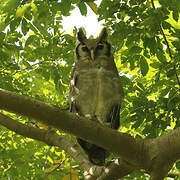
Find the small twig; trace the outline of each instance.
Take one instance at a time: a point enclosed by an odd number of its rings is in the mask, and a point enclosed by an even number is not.
[[[169,54],[171,60],[171,62],[173,58],[172,55],[171,50],[167,39],[165,34],[164,33],[163,29],[160,22],[158,20],[158,25],[161,33],[165,42],[166,43]],[[174,64],[174,69],[177,82],[179,86],[180,89],[180,82],[177,72],[176,66]],[[155,1],[151,0],[151,2],[153,9],[156,9],[154,3],[154,2]]]
[[[29,69],[28,67],[26,68],[17,70],[11,74],[12,76],[18,73],[19,72],[23,72],[29,70],[33,70],[31,71],[35,70],[35,68],[33,69]],[[41,61],[39,62],[31,65],[34,66],[35,66],[43,64],[49,64],[49,62]],[[50,61],[51,61],[51,60],[50,59]],[[52,59],[52,61],[53,61],[53,60]]]
[[[47,176],[51,174],[59,168],[60,168],[63,163],[64,165],[64,163],[66,159],[65,159],[56,166],[58,167],[56,167],[50,172],[45,173],[47,174]]]
[[[180,177],[180,174],[176,173],[170,173],[166,176],[172,178]]]

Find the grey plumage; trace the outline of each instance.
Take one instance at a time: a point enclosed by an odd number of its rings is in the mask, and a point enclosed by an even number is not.
[[[105,126],[115,129],[119,129],[120,111],[121,104],[124,95],[119,76],[114,60],[113,55],[111,49],[111,44],[107,41],[108,34],[106,29],[104,28],[96,39],[87,39],[82,29],[79,29],[75,51],[75,66],[71,76],[70,87],[70,93],[69,97],[70,103],[70,110],[80,116],[86,117],[90,119],[95,119],[99,123]],[[78,142],[88,155],[91,162],[97,165],[104,165],[105,159],[109,154],[107,151],[95,145],[89,143],[81,139],[78,139]]]

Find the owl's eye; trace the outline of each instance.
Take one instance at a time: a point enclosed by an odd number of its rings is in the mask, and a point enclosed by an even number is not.
[[[102,50],[104,47],[104,45],[102,44],[98,44],[97,47],[98,50]]]
[[[82,49],[85,53],[86,52],[88,51],[88,47],[86,46],[82,46],[81,50]]]

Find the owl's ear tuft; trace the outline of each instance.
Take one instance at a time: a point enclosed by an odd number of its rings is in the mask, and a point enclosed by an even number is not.
[[[87,39],[85,34],[83,28],[79,28],[79,30],[77,36],[78,40],[82,43],[85,43],[86,39]]]
[[[99,36],[99,41],[102,42],[103,40],[103,42],[107,41],[108,35],[107,29],[105,28],[103,28]]]

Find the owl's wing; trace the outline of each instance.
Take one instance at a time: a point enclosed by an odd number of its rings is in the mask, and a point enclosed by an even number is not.
[[[76,90],[77,91],[76,87],[77,79],[77,74],[75,68],[74,68],[71,74],[70,85],[69,101],[70,106],[69,110],[70,108],[70,112],[74,112],[77,113],[75,102],[76,94],[77,94]]]
[[[120,125],[120,111],[121,105],[119,104],[115,104],[117,105],[113,105],[110,112],[108,119],[107,117],[107,122],[110,123],[112,129],[118,129]]]
[[[124,92],[119,78],[118,87],[118,91],[119,97],[122,97],[119,100],[119,102],[114,104],[115,105],[112,105],[109,115],[107,119],[108,123],[110,123],[111,127],[111,128],[116,129],[118,129],[120,125],[120,112],[121,104],[124,98]]]

